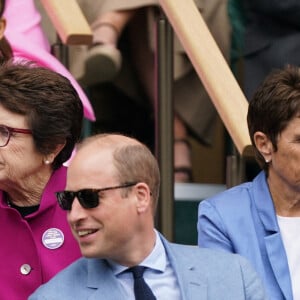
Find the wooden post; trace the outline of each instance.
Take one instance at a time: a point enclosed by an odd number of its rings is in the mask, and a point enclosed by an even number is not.
[[[158,211],[157,228],[172,242],[174,238],[174,181],[173,160],[174,162],[173,149],[174,140],[173,133],[173,101],[172,97],[173,75],[173,31],[168,21],[162,13],[161,16],[157,21],[157,28],[156,32],[157,40],[157,60],[156,76],[158,80],[156,93],[155,117],[155,132],[156,156],[158,160],[161,173],[161,182],[160,197]]]

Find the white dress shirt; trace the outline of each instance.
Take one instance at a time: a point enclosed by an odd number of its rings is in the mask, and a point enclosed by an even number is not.
[[[180,291],[175,273],[169,261],[165,250],[161,240],[157,231],[155,231],[156,235],[156,242],[154,247],[151,253],[139,265],[147,267],[145,271],[143,276],[145,281],[151,289],[157,300],[166,300],[164,299],[180,300],[181,298]],[[129,268],[118,264],[112,261],[108,261],[111,267],[114,274],[124,288],[126,295],[126,299],[135,299],[133,287],[134,282],[132,272],[124,272]]]

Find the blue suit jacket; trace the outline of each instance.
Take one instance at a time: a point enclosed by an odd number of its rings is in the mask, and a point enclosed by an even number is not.
[[[266,299],[261,282],[248,262],[240,256],[206,249],[200,249],[196,246],[185,246],[176,244],[172,244],[162,238],[163,243],[170,261],[174,269],[178,279],[179,285],[183,300],[192,300],[197,299],[205,300],[209,299],[214,300],[226,299],[231,300],[251,299],[255,300]],[[124,294],[123,288],[113,274],[106,261],[102,259],[90,259],[82,258],[71,265],[56,276],[46,284],[40,287],[28,300],[45,299],[50,300],[59,299],[70,300],[83,299],[96,300],[102,299],[109,300],[127,300]],[[170,300],[167,295],[163,300]]]
[[[199,246],[219,249],[223,249],[229,252],[237,253],[247,258],[252,264],[264,282],[267,294],[271,300],[287,299],[289,300],[293,299],[288,264],[286,255],[277,220],[275,211],[264,172],[261,172],[252,182],[241,184],[209,199],[202,201],[199,206],[198,227],[198,240]]]

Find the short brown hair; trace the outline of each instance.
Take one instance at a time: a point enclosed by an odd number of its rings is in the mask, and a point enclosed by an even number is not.
[[[257,161],[262,168],[267,171],[268,170],[268,166],[263,157],[257,149],[254,142],[254,136],[255,132],[260,131],[264,133],[270,140],[276,152],[277,149],[277,140],[279,135],[287,126],[291,119],[300,113],[300,71],[298,67],[289,65],[281,69],[277,69],[270,73],[255,93],[249,104],[247,119],[250,137],[253,145]]]
[[[143,182],[148,185],[152,195],[153,201],[153,213],[156,209],[159,195],[160,177],[159,170],[157,162],[155,158],[151,152],[145,145],[140,143],[135,145],[122,146],[116,149],[113,153],[114,163],[116,168],[118,172],[119,181],[123,183],[128,182]]]
[[[80,139],[83,115],[83,108],[82,103],[76,91],[68,79],[61,75],[47,68],[39,67],[32,63],[28,62],[24,62],[14,63],[10,61],[0,67],[0,104],[6,109],[12,112],[25,116],[29,127],[32,131],[32,134],[37,151],[45,155],[50,153],[60,144],[67,143],[55,159],[52,165],[53,169],[57,169],[70,157],[76,142]]]
[[[116,179],[122,184],[137,182],[142,182],[147,184],[150,190],[152,197],[153,216],[155,213],[159,197],[160,181],[160,173],[157,161],[156,159],[147,146],[135,139],[118,133],[104,133],[87,137],[82,143],[78,145],[78,151],[88,145],[96,141],[100,148],[105,146],[111,148],[114,166],[116,170]],[[114,138],[119,136],[125,138],[119,141]],[[126,197],[126,190],[121,192],[124,197]]]

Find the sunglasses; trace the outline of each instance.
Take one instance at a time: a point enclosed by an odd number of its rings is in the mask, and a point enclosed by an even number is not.
[[[133,182],[131,183],[127,183],[123,185],[116,186],[103,188],[99,189],[83,189],[75,192],[73,191],[60,191],[55,193],[58,201],[59,206],[64,210],[68,210],[69,211],[71,210],[74,199],[77,198],[81,206],[86,209],[94,208],[98,206],[100,201],[99,193],[105,191],[117,189],[126,188],[133,186],[137,184],[137,182]]]

